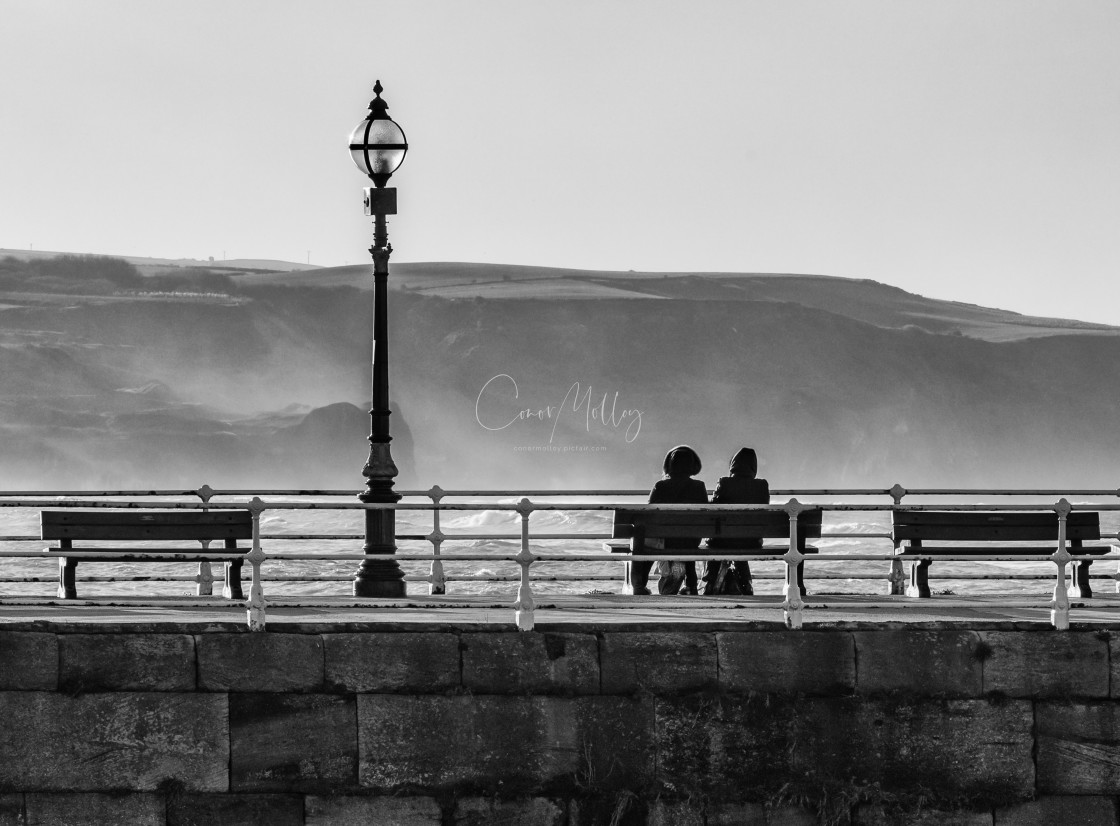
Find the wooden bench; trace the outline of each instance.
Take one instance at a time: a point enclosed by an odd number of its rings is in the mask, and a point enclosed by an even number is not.
[[[936,556],[1017,555],[1053,554],[1057,549],[1059,519],[1056,512],[925,511],[900,509],[893,512],[893,538],[899,557],[932,555]],[[1100,555],[1108,553],[1112,546],[1085,546],[1083,542],[1100,540],[1099,516],[1097,512],[1073,511],[1068,514],[1066,529],[1068,553]],[[910,583],[905,591],[908,596],[926,598],[931,596],[927,573],[933,560],[917,558],[911,564]],[[1070,596],[1092,598],[1089,576],[1090,560],[1074,562],[1074,576]],[[929,545],[928,542],[989,543],[984,545]],[[1034,544],[1005,545],[1009,542]]]
[[[612,553],[652,554],[674,554],[674,549],[664,550],[664,540],[690,538],[719,539],[719,548],[709,548],[705,542],[700,548],[680,551],[682,558],[698,554],[709,554],[718,559],[733,555],[770,555],[787,553],[790,534],[790,519],[787,512],[774,510],[755,510],[708,512],[677,510],[641,510],[619,509],[614,512],[613,539],[604,543],[604,547]],[[798,516],[797,549],[806,554],[817,553],[817,548],[806,544],[806,540],[819,538],[821,534],[822,510],[818,508],[802,510]],[[735,541],[747,539],[785,539],[787,544],[762,547],[736,547]],[[633,594],[630,565],[626,563],[624,593]],[[797,566],[796,577],[800,594],[805,595],[802,563]]]
[[[117,562],[162,561],[136,556],[146,551],[189,553],[193,561],[208,561],[208,554],[247,553],[251,548],[237,546],[237,540],[251,540],[253,535],[251,513],[246,510],[194,511],[45,511],[41,513],[41,531],[43,540],[56,540],[58,544],[45,549],[48,553],[59,556],[59,599],[76,599],[76,568],[79,560]],[[205,542],[200,549],[167,546],[143,548],[102,545],[75,546],[74,541],[127,542],[149,541],[158,542],[186,541],[223,540],[223,547],[211,549]],[[241,575],[242,559],[227,561],[223,596],[232,599],[242,599]],[[113,557],[89,557],[90,552],[121,554]]]

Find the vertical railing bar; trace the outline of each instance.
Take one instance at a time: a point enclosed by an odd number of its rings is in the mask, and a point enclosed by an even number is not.
[[[892,533],[891,538],[894,544],[894,549],[896,556],[891,562],[888,575],[887,596],[900,596],[906,594],[906,577],[901,556],[900,542],[894,539],[893,532],[894,512],[892,508]],[[889,490],[889,494],[892,498],[894,507],[900,506],[903,497],[907,494],[907,490],[897,483]]]
[[[249,504],[249,508],[252,518],[252,549],[247,556],[252,568],[252,580],[247,608],[249,630],[256,631],[264,631],[266,626],[266,606],[261,573],[261,565],[266,557],[260,542],[260,517],[266,506],[259,497],[254,497]]]
[[[1058,539],[1057,548],[1053,556],[1057,571],[1051,615],[1052,625],[1058,630],[1068,630],[1069,624],[1070,605],[1068,590],[1066,583],[1066,566],[1070,563],[1071,557],[1067,548],[1067,522],[1071,507],[1070,503],[1062,497],[1054,508],[1058,516]]]
[[[210,561],[201,559],[198,564],[198,569],[196,577],[196,596],[211,596],[213,592],[213,586],[214,578]],[[195,491],[195,495],[200,499],[203,505],[207,505],[213,494],[213,490],[205,484]],[[208,551],[212,540],[207,539],[200,540],[204,552]],[[208,512],[208,508],[204,507],[202,512]],[[224,564],[228,567],[228,562]]]
[[[444,495],[442,489],[437,485],[431,488],[427,493],[436,507],[433,510],[433,530],[430,536],[430,540],[433,546],[433,554],[437,556],[441,554],[442,541],[445,537],[441,530],[441,525],[440,521],[441,509],[438,507]],[[432,560],[430,568],[429,594],[441,595],[446,593],[446,582],[442,560]]]
[[[798,546],[798,532],[799,514],[803,507],[796,499],[791,499],[786,506],[790,522],[790,536],[789,547],[784,557],[786,572],[783,608],[786,626],[792,629],[802,628],[802,613],[803,603],[801,597],[797,574],[798,566],[805,559]]]
[[[521,578],[518,590],[517,600],[514,604],[516,626],[521,631],[531,631],[534,626],[534,619],[535,603],[531,588],[530,567],[534,559],[530,549],[529,520],[534,507],[528,498],[523,498],[518,504],[517,510],[521,515],[521,549],[516,558],[517,563],[521,566]]]

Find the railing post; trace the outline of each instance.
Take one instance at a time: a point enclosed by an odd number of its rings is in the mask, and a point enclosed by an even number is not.
[[[210,562],[202,559],[198,564],[198,570],[195,579],[196,583],[196,596],[209,596],[213,594],[213,586],[214,578]],[[205,484],[195,491],[195,494],[205,506],[213,496],[213,490]],[[200,540],[204,552],[208,551],[211,540]]]
[[[887,595],[896,596],[905,595],[906,591],[907,579],[901,557],[897,556],[891,560],[888,578]],[[896,544],[895,549],[896,555],[899,549]]]
[[[1113,577],[1116,581],[1115,590],[1116,593],[1120,593],[1120,562],[1118,562],[1116,572]],[[1114,496],[1120,497],[1120,487],[1115,492]]]
[[[1067,630],[1069,626],[1069,615],[1070,607],[1068,591],[1066,581],[1066,567],[1072,560],[1067,548],[1067,522],[1071,507],[1070,503],[1063,498],[1054,506],[1058,516],[1058,545],[1053,557],[1057,570],[1051,614],[1052,625],[1058,630]]]
[[[214,578],[210,562],[202,559],[198,564],[198,570],[195,577],[196,587],[196,596],[211,596],[213,593],[213,586]],[[212,540],[203,538],[200,542],[204,553],[208,551]]]
[[[521,516],[521,549],[516,558],[517,563],[521,566],[521,576],[517,599],[514,604],[515,612],[515,621],[518,629],[522,631],[531,631],[534,626],[534,617],[535,603],[531,589],[530,574],[530,567],[535,558],[530,551],[529,544],[529,521],[533,508],[532,503],[527,498],[523,498],[518,504],[517,509]]]
[[[798,525],[800,512],[806,508],[795,499],[790,499],[785,508],[789,515],[790,525],[790,535],[789,548],[784,556],[785,566],[785,579],[783,608],[787,627],[793,629],[802,628],[802,611],[803,607],[797,573],[800,565],[805,558],[798,546]]]
[[[887,594],[893,596],[905,595],[907,579],[901,557],[895,557],[891,562],[888,577],[888,583]],[[899,506],[903,497],[907,494],[907,490],[896,482],[888,492],[892,499],[895,507]],[[899,542],[894,542],[894,550],[897,555],[899,551]]]
[[[252,570],[252,580],[247,606],[248,624],[251,631],[264,631],[266,624],[266,603],[263,590],[261,572],[261,563],[265,560],[266,556],[260,544],[260,517],[266,506],[259,497],[253,497],[249,505],[252,521],[252,549],[246,558],[250,562]]]
[[[429,490],[426,495],[430,497],[436,507],[433,511],[433,530],[429,537],[433,547],[433,554],[438,557],[441,553],[441,545],[445,535],[441,532],[440,519],[441,512],[438,506],[445,494],[437,484]],[[442,561],[437,559],[432,561],[430,570],[429,593],[441,595],[446,593],[446,581]]]

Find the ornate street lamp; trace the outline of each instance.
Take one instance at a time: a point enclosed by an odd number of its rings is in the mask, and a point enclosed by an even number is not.
[[[398,471],[390,453],[387,309],[387,285],[388,263],[392,250],[387,238],[386,216],[396,214],[396,188],[386,188],[387,181],[404,160],[408,146],[403,131],[387,114],[387,105],[380,96],[383,89],[378,79],[374,86],[375,98],[369,103],[369,114],[352,132],[349,142],[351,156],[358,167],[375,185],[364,189],[365,213],[374,217],[374,241],[369,250],[373,259],[374,301],[371,426],[369,455],[362,472],[366,480],[366,490],[357,497],[365,504],[394,504],[402,497],[392,489]],[[356,573],[353,589],[355,597],[405,597],[403,573],[394,558],[364,560]],[[391,509],[366,509],[364,554],[391,557],[395,552],[395,512]]]

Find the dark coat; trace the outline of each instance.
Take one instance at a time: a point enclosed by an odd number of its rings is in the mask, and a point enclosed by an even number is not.
[[[651,504],[706,504],[708,500],[706,487],[703,481],[690,478],[701,470],[700,459],[692,448],[683,445],[671,449],[666,456],[663,466],[666,476],[654,484],[647,501]],[[698,549],[702,537],[666,540],[665,547],[669,549]]]
[[[757,459],[754,449],[742,448],[730,461],[730,476],[720,477],[711,500],[713,504],[770,504],[770,494],[767,480],[755,478],[757,471]],[[751,548],[762,548],[762,540],[709,540],[708,547],[728,547],[737,546]]]

